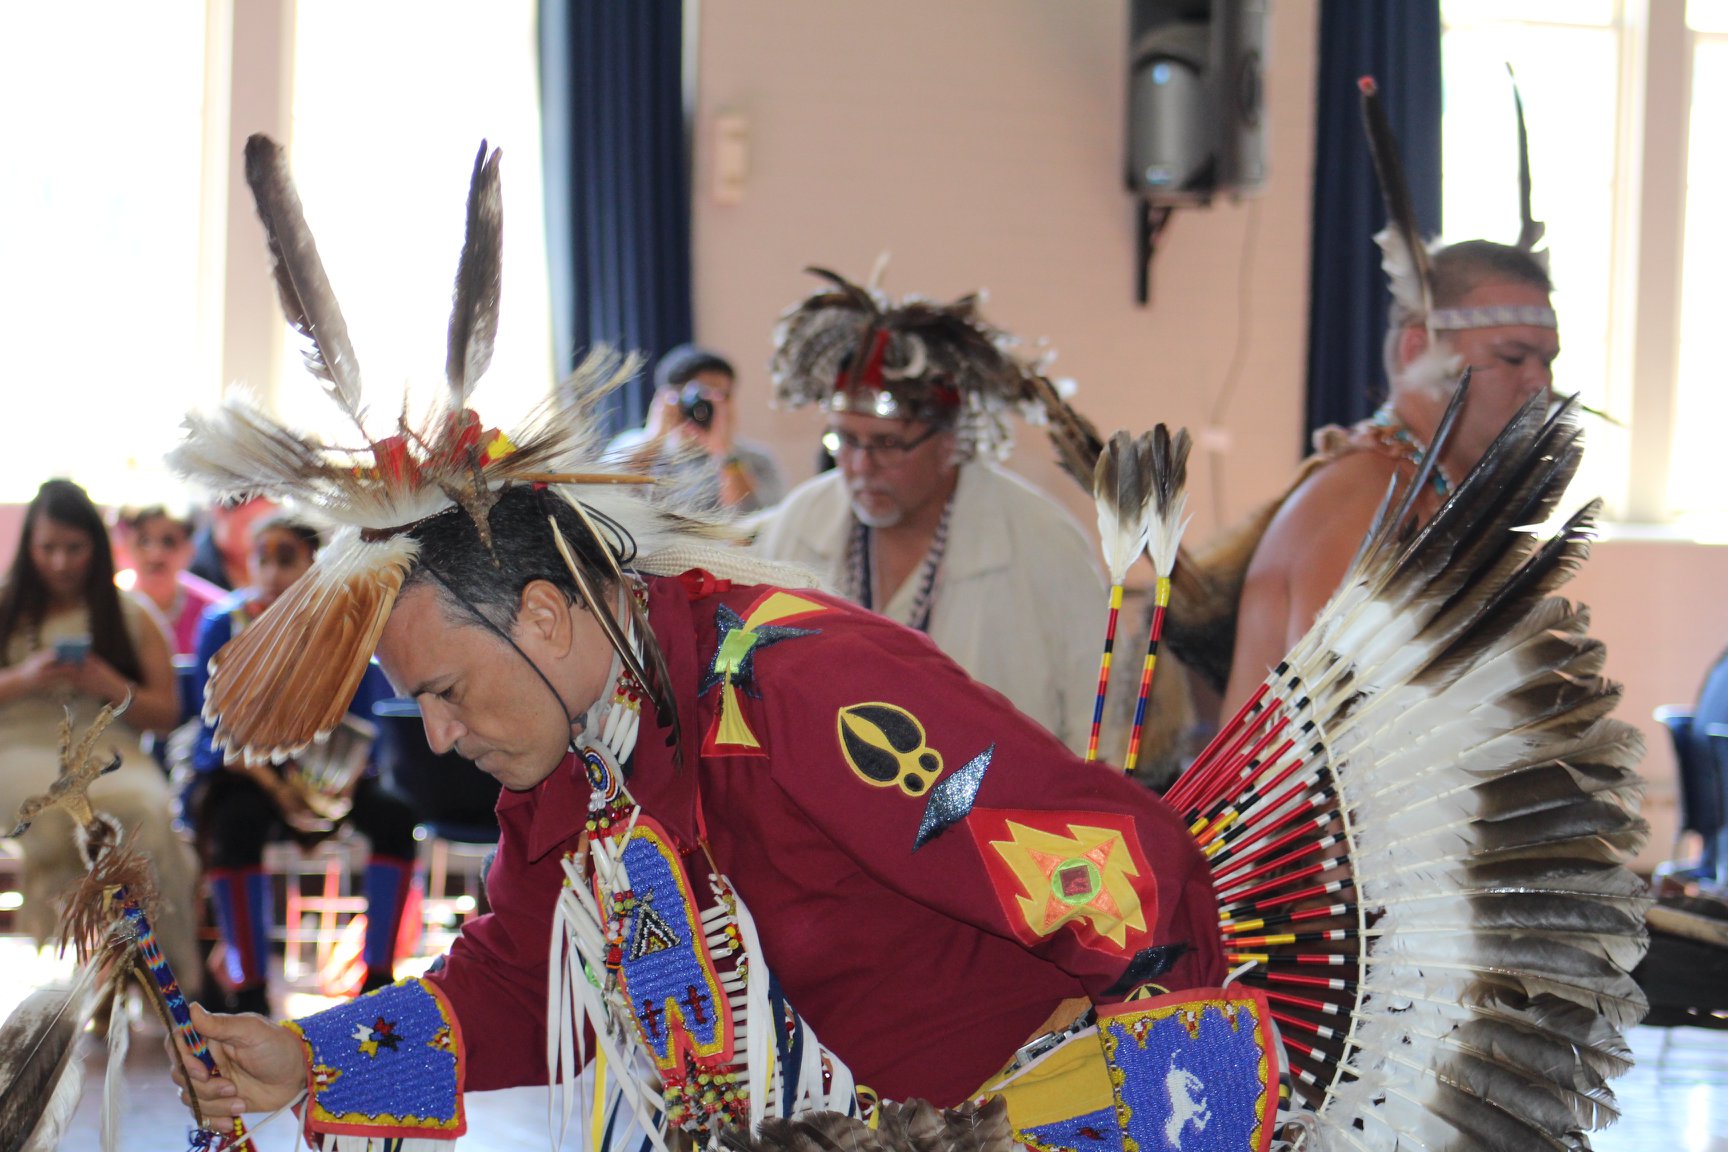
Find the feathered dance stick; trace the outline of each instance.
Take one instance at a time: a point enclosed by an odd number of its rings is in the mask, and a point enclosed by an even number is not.
[[[20,807],[12,837],[20,836],[41,813],[56,806],[68,811],[89,871],[68,898],[60,927],[60,944],[74,946],[80,970],[71,992],[37,1001],[31,1011],[39,1023],[27,1029],[37,1047],[4,1087],[9,1096],[25,1078],[49,1088],[65,1072],[65,1051],[86,1018],[81,1005],[99,1000],[104,986],[123,1004],[126,986],[134,976],[159,1017],[213,1076],[221,1074],[204,1040],[191,1022],[190,1010],[175,975],[157,943],[147,908],[153,903],[155,891],[149,860],[124,844],[120,823],[93,808],[87,790],[99,776],[116,770],[121,762],[117,753],[104,761],[93,754],[102,732],[130,706],[130,696],[120,706],[104,706],[82,738],[74,742],[70,711],[61,727],[60,771],[46,793],[30,797]],[[124,1060],[125,1023],[117,1018],[110,1027],[110,1098],[104,1112],[104,1147],[112,1147],[112,1131],[118,1121],[116,1065]],[[206,1129],[194,1096],[190,1099],[197,1128],[190,1136],[192,1149],[207,1150],[234,1147],[245,1135],[238,1121],[232,1135],[224,1137]],[[36,1103],[49,1111],[51,1091],[42,1090]],[[45,1118],[41,1113],[18,1120],[36,1128]],[[9,1138],[14,1131],[8,1126],[0,1134]],[[0,1139],[0,1148],[17,1147]]]
[[[1183,427],[1172,437],[1165,425],[1159,423],[1151,433],[1148,444],[1151,493],[1146,550],[1156,572],[1154,606],[1128,750],[1122,767],[1132,773],[1137,765],[1148,699],[1166,612],[1170,599],[1171,575],[1176,564],[1180,539],[1189,519],[1186,509],[1186,467],[1192,444],[1188,431]]]
[[[1153,485],[1151,434],[1136,439],[1124,430],[1114,434],[1101,452],[1095,470],[1094,489],[1101,545],[1111,584],[1108,616],[1091,729],[1085,760],[1096,760],[1126,573],[1147,546]]]

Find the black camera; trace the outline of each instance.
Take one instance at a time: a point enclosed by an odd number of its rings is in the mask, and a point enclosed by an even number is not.
[[[679,391],[678,408],[684,419],[700,428],[707,429],[714,419],[714,403],[704,395],[703,386],[695,381],[690,381]]]

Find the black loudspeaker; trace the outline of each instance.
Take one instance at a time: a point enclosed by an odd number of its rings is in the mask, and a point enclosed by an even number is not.
[[[1260,190],[1265,179],[1262,71],[1266,41],[1267,0],[1130,0],[1130,47],[1125,175],[1129,189],[1151,205],[1165,207],[1205,204],[1218,193],[1241,194]]]

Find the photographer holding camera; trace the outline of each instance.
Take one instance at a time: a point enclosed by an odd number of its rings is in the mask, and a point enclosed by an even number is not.
[[[737,378],[731,364],[713,351],[691,344],[682,344],[662,355],[654,372],[656,390],[645,427],[620,434],[610,444],[609,455],[655,473],[679,486],[689,485],[698,497],[720,506],[747,513],[774,505],[784,495],[785,485],[776,464],[764,447],[736,437],[733,398]]]

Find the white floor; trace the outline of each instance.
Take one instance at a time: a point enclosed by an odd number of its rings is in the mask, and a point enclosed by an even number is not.
[[[1624,1115],[1620,1123],[1593,1139],[1598,1152],[1728,1152],[1728,1030],[1638,1028],[1629,1037],[1638,1066],[1615,1086]],[[125,1068],[126,1103],[118,1152],[158,1152],[185,1147],[183,1136],[189,1120],[170,1082],[162,1029],[152,1016],[134,1021]],[[549,1147],[546,1090],[529,1088],[469,1097],[470,1135],[459,1143],[464,1152],[516,1152]],[[86,1075],[86,1092],[60,1146],[63,1152],[99,1152],[99,1101],[107,1060],[106,1048],[93,1036],[83,1038],[80,1056]],[[52,978],[58,966],[15,938],[0,938],[0,1019],[31,987]],[[288,1152],[301,1147],[293,1119],[283,1117],[257,1131],[254,1146],[262,1152]],[[314,1009],[317,1004],[296,999],[280,1006],[293,1012]]]

